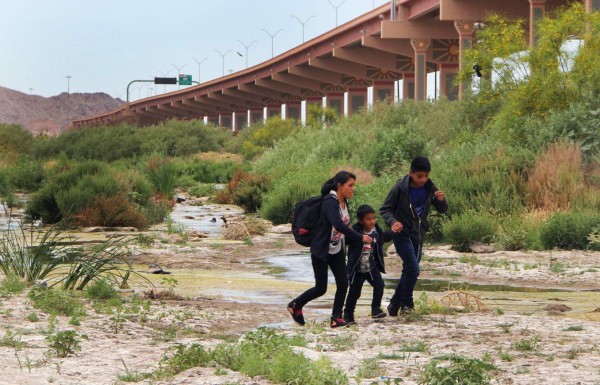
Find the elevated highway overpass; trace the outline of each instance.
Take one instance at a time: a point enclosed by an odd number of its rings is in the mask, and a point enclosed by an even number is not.
[[[470,63],[463,63],[462,54],[471,44],[478,23],[485,19],[489,11],[527,20],[526,26],[529,30],[530,44],[534,42],[536,21],[553,8],[573,2],[567,0],[396,0],[379,7],[269,60],[244,70],[184,89],[131,102],[114,111],[73,121],[72,128],[94,125],[113,125],[123,123],[147,125],[170,119],[205,119],[218,125],[236,130],[275,115],[300,119],[302,106],[314,103],[334,108],[340,114],[350,114],[366,105],[370,95],[371,100],[393,100],[396,93],[402,98],[427,99],[427,74],[436,71],[440,77],[440,94],[451,100],[461,98],[463,85],[455,86],[454,80],[459,70]],[[600,0],[574,0],[584,2],[588,11],[600,11]]]

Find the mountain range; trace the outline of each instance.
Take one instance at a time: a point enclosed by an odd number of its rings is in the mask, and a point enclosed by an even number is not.
[[[58,135],[62,132],[66,131],[74,119],[105,113],[117,109],[123,105],[124,101],[104,93],[68,93],[64,92],[56,96],[48,97],[27,94],[0,86],[0,123],[17,124],[35,134]]]

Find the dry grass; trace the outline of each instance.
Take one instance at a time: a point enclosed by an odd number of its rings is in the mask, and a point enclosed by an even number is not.
[[[343,167],[338,167],[332,170],[332,175],[334,175],[340,171],[347,171],[357,176],[357,183],[364,185],[368,185],[375,181],[375,177],[368,171],[357,167],[349,166]]]
[[[448,307],[459,306],[468,309],[473,312],[484,312],[488,309],[479,296],[463,291],[453,291],[446,294],[439,300],[440,303]]]
[[[580,196],[585,189],[585,182],[581,159],[581,152],[579,146],[568,143],[555,143],[550,146],[546,152],[539,157],[528,181],[529,193],[529,197],[532,207],[547,210],[568,210],[573,202]]]
[[[205,152],[198,155],[198,159],[203,161],[214,162],[219,162],[230,161],[238,163],[243,163],[243,157],[239,154],[220,152]]]

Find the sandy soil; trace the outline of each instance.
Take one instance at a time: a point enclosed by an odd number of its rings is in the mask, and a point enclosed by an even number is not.
[[[305,307],[305,315],[310,322],[308,327],[295,327],[285,309],[285,300],[307,288],[309,284],[285,282],[266,274],[267,268],[258,262],[266,255],[297,248],[281,226],[264,236],[253,237],[253,244],[191,237],[184,243],[160,229],[146,234],[155,241],[150,244],[132,246],[132,258],[142,272],[148,263],[158,263],[166,270],[172,270],[179,282],[174,291],[186,298],[179,300],[150,299],[147,309],[136,308],[130,300],[135,293],[144,298],[151,288],[133,285],[134,293],[122,293],[126,300],[120,313],[105,314],[94,310],[94,303],[85,300],[87,314],[77,326],[69,324],[70,317],[58,316],[54,322],[49,315],[34,308],[25,294],[0,297],[0,384],[119,384],[118,376],[130,373],[151,372],[157,368],[162,357],[178,344],[199,343],[209,347],[263,325],[281,327],[282,333],[303,335],[309,342],[307,348],[297,348],[312,360],[324,355],[346,372],[352,385],[364,359],[380,357],[380,378],[358,380],[359,384],[384,383],[399,379],[405,384],[417,384],[422,368],[434,357],[448,353],[456,353],[467,357],[491,360],[499,369],[493,373],[494,384],[600,384],[600,293],[593,291],[600,288],[600,252],[499,252],[484,254],[458,253],[441,246],[427,248],[422,265],[424,278],[448,279],[470,283],[491,283],[575,290],[558,292],[472,292],[487,311],[390,318],[375,322],[368,317],[370,290],[365,290],[357,311],[358,326],[341,330],[327,328],[327,310],[332,301],[333,287],[324,297]],[[177,375],[168,383],[144,380],[139,383],[208,384],[270,384],[262,378],[249,378],[231,371],[215,372],[215,368],[193,368]],[[81,351],[62,359],[49,355],[45,336],[59,330],[75,330],[81,338]],[[398,257],[390,251],[388,258],[388,277],[398,277],[401,268]],[[265,298],[254,296],[251,303],[241,295],[246,290],[264,290]],[[149,276],[156,284],[155,293],[167,288],[161,276]],[[442,299],[447,293],[427,293],[430,301]],[[108,234],[88,235],[86,239],[101,238]],[[387,289],[384,298],[385,304],[392,293]],[[30,321],[32,312],[39,316],[37,321]],[[529,345],[533,350],[521,350],[522,345]],[[191,284],[194,291],[185,290]]]

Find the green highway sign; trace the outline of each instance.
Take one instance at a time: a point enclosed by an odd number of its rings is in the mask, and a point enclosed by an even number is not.
[[[179,85],[192,85],[192,75],[187,75],[179,74]]]

